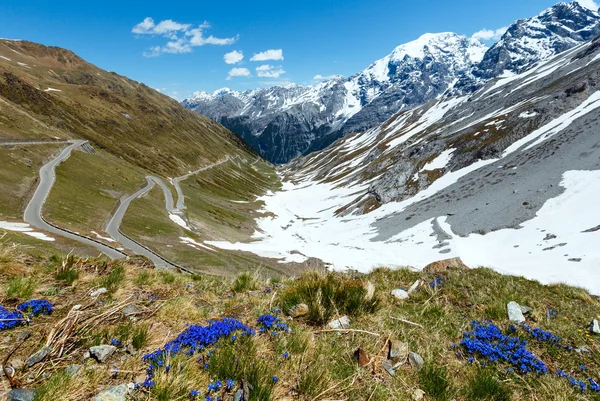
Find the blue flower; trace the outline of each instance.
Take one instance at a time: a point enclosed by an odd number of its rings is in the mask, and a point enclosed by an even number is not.
[[[189,396],[193,398],[199,396],[201,394],[200,391],[196,390],[191,390],[189,394]]]
[[[120,346],[123,344],[118,340],[113,338],[112,340],[111,338],[110,344],[114,346]]]
[[[234,384],[235,386],[235,381],[232,379],[227,379],[226,382],[226,388],[229,389],[233,388]]]
[[[290,355],[288,354],[290,353],[286,352],[282,354],[282,358],[284,359],[288,359]]]
[[[272,376],[273,383],[277,383],[279,380],[277,376]]]

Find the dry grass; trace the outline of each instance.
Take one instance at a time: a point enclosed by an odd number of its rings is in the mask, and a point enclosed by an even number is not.
[[[600,309],[599,300],[580,289],[564,286],[546,286],[517,277],[502,276],[486,269],[446,273],[444,287],[432,288],[427,284],[434,278],[414,271],[379,269],[368,275],[350,274],[310,273],[297,278],[270,281],[258,275],[250,276],[258,293],[232,292],[232,280],[208,276],[192,276],[161,272],[138,263],[115,264],[93,259],[58,259],[34,261],[13,248],[0,247],[1,260],[14,271],[27,272],[41,283],[31,297],[48,299],[56,306],[53,316],[35,318],[30,326],[3,332],[11,341],[0,344],[0,354],[7,355],[20,333],[31,330],[32,336],[9,361],[24,360],[48,341],[53,350],[48,359],[34,367],[18,369],[16,377],[21,381],[34,380],[31,386],[40,389],[39,399],[87,400],[106,386],[143,381],[146,367],[140,355],[157,350],[173,339],[190,324],[205,324],[212,319],[233,317],[254,328],[258,317],[277,308],[283,311],[293,297],[310,303],[310,288],[320,288],[319,309],[330,309],[331,319],[348,312],[352,329],[346,332],[327,332],[309,317],[292,320],[280,316],[293,330],[276,334],[261,334],[239,342],[221,340],[207,361],[210,369],[205,369],[196,356],[177,355],[169,357],[168,364],[180,368],[157,373],[153,389],[137,391],[132,398],[139,400],[187,399],[191,388],[205,392],[208,382],[230,378],[248,380],[257,388],[252,399],[322,400],[327,399],[369,400],[409,399],[418,387],[427,392],[426,399],[489,400],[552,400],[594,399],[592,393],[579,393],[565,380],[554,375],[525,377],[504,371],[503,365],[482,366],[481,362],[471,363],[453,348],[472,319],[490,318],[502,328],[508,325],[504,311],[506,300],[514,300],[532,307],[529,323],[561,336],[572,346],[586,345],[593,353],[581,354],[554,348],[530,339],[529,348],[553,370],[557,367],[576,375],[580,365],[587,366],[586,376],[597,377],[600,373],[599,347],[596,339],[586,336],[585,325]],[[397,339],[408,343],[410,350],[423,356],[427,367],[419,373],[404,362],[391,377],[383,368],[387,339]],[[376,309],[344,309],[348,299],[354,300],[357,293],[330,290],[363,287],[369,281],[374,284],[379,302]],[[82,358],[88,346],[109,343],[113,338],[124,344],[105,364]],[[120,267],[124,268],[122,277],[115,281],[113,292],[92,300],[88,294]],[[426,283],[406,301],[395,300],[388,293],[395,288],[407,288],[418,278]],[[80,278],[72,284],[55,278],[57,268],[64,266],[78,270]],[[356,348],[362,348],[372,359],[367,367],[359,367],[354,355]],[[125,305],[135,305],[138,311],[133,321],[120,312]],[[82,365],[76,377],[69,377],[64,370],[72,364]],[[556,319],[546,319],[546,308],[557,310]],[[0,285],[5,286],[12,275],[0,274]],[[323,302],[323,293],[329,293],[335,302]],[[3,306],[10,308],[17,301],[3,300]],[[223,400],[232,400],[232,392],[223,392]],[[135,345],[133,353],[125,351],[128,344]],[[2,386],[7,390],[8,382],[2,378]]]

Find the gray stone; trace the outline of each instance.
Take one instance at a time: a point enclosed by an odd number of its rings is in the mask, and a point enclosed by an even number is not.
[[[121,384],[123,385],[113,386],[109,387],[102,391],[98,394],[91,400],[95,401],[126,401],[126,398],[129,392],[129,387],[125,384]]]
[[[77,364],[71,364],[65,370],[67,374],[71,376],[75,376],[80,373],[81,369],[82,371],[82,366]]]
[[[39,363],[53,350],[49,347],[44,347],[32,355],[27,359],[27,363],[28,367],[31,367],[38,363]]]
[[[590,332],[591,332],[594,334],[600,334],[600,325],[597,319],[593,319],[590,323],[589,328]]]
[[[422,357],[418,354],[413,352],[410,352],[408,356],[410,364],[414,369],[418,371],[422,369],[424,365],[424,361]]]
[[[423,400],[426,393],[422,390],[421,389],[417,389],[413,392],[412,396],[412,400],[415,401],[421,401]]]
[[[91,292],[90,295],[92,297],[97,297],[108,292],[109,291],[105,288],[103,287]]]
[[[389,359],[395,363],[404,362],[408,356],[409,350],[408,344],[397,340],[392,340],[390,343],[389,355]]]
[[[240,390],[237,390],[234,396],[234,401],[242,401],[244,397],[244,390],[242,389],[238,389]]]
[[[390,360],[386,360],[383,364],[383,368],[387,371],[390,376],[395,376],[395,370],[394,365]]]
[[[527,314],[534,310],[532,308],[528,306],[520,305],[520,308],[523,314]]]
[[[99,346],[91,347],[89,350],[91,356],[95,358],[97,361],[101,363],[105,361],[116,351],[116,347],[111,345],[101,345]]]
[[[404,300],[409,298],[409,296],[408,292],[402,289],[396,289],[391,292],[391,293],[394,297],[400,300]]]
[[[589,353],[591,352],[589,348],[590,347],[585,346],[581,346],[577,348],[576,347],[575,352],[580,353]]]
[[[33,401],[35,397],[36,393],[36,391],[32,389],[12,389],[8,394],[8,396],[7,401]]]
[[[126,317],[133,317],[141,313],[141,310],[135,305],[128,305],[121,310]]]
[[[520,306],[519,304],[513,301],[512,301],[507,304],[507,306],[508,316],[509,320],[515,323],[520,324],[526,321]]]
[[[339,329],[346,329],[350,327],[350,321],[348,317],[344,316],[339,319],[333,321],[328,324],[329,328],[336,330]]]

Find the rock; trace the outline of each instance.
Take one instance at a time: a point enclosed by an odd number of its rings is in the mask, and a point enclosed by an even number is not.
[[[556,235],[548,233],[544,239],[544,241],[548,241],[554,239],[558,238],[557,237]]]
[[[520,306],[519,304],[513,301],[512,301],[507,304],[507,306],[508,316],[509,320],[515,323],[520,324],[526,321]]]
[[[50,347],[44,347],[32,355],[27,359],[27,363],[28,367],[31,367],[42,361],[52,350]]]
[[[15,358],[11,360],[10,364],[14,370],[19,370],[23,368],[25,364],[23,360],[19,358]]]
[[[470,268],[463,263],[461,259],[457,257],[457,258],[446,259],[434,262],[426,266],[423,270],[423,272],[434,274],[444,273],[448,270],[467,270]]]
[[[120,311],[127,317],[133,317],[141,313],[141,310],[135,305],[129,305],[125,307]]]
[[[404,300],[409,298],[409,295],[407,291],[400,289],[396,289],[391,292],[391,293],[394,297],[400,300]]]
[[[17,337],[17,342],[20,342],[28,338],[32,335],[32,332],[30,331],[24,331],[26,332],[19,333]]]
[[[409,289],[408,292],[407,290],[408,294],[410,294],[416,290],[421,283],[421,280],[417,280]]]
[[[421,401],[424,399],[425,393],[424,391],[420,389],[416,389],[413,393],[412,396],[412,400],[415,401]]]
[[[396,364],[400,362],[401,363],[405,361],[408,356],[409,350],[408,344],[402,342],[398,340],[393,340],[390,342],[389,355],[389,359]]]
[[[418,371],[422,369],[424,365],[424,361],[422,357],[418,354],[413,352],[410,352],[408,356],[409,361],[411,366],[416,370]]]
[[[95,358],[97,361],[101,363],[108,359],[116,350],[116,347],[111,345],[101,345],[99,346],[91,347],[89,350],[91,356]]]
[[[589,329],[591,333],[596,334],[600,334],[600,325],[597,319],[593,319],[590,323],[589,325]]]
[[[370,357],[363,349],[359,348],[355,351],[354,355],[357,360],[360,367],[364,367],[368,365],[370,362]]]
[[[328,324],[328,327],[335,330],[342,329],[346,329],[350,327],[350,321],[348,317],[344,316],[339,319],[333,321]]]
[[[295,318],[307,315],[309,312],[309,308],[307,304],[302,303],[292,307],[288,312],[288,315],[294,318]]]
[[[108,292],[109,291],[105,288],[103,287],[91,292],[90,291],[90,296],[94,298],[99,296]]]
[[[387,360],[383,362],[383,367],[392,377],[395,376],[395,371],[394,364],[389,360]]]
[[[113,386],[109,387],[97,394],[92,400],[95,401],[126,401],[126,398],[129,392],[129,387],[125,384],[121,384],[123,385]]]
[[[365,293],[364,299],[367,301],[369,301],[373,299],[375,292],[375,288],[374,284],[370,281],[368,281],[365,285],[366,295]]]
[[[84,361],[90,358],[91,356],[90,352],[88,351],[82,356],[82,360]]]
[[[36,391],[32,389],[14,389],[10,391],[9,390],[7,401],[33,401],[35,397],[36,393]]]
[[[577,348],[576,347],[575,352],[580,353],[589,353],[591,352],[589,348],[590,347],[585,346],[581,346]]]
[[[82,368],[82,366],[77,364],[70,364],[65,370],[66,373],[71,376],[75,376],[81,372]]]
[[[238,389],[240,390],[237,390],[234,396],[234,401],[242,401],[244,397],[244,390],[242,389]]]
[[[533,309],[533,308],[527,306],[521,305],[520,306],[521,311],[523,314],[527,314],[534,310]]]

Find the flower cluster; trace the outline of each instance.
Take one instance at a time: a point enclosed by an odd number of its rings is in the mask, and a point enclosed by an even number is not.
[[[141,385],[148,388],[153,387],[154,383],[153,380],[156,369],[165,365],[165,360],[170,356],[181,353],[185,353],[190,356],[202,351],[208,347],[215,344],[222,338],[236,338],[232,334],[236,332],[242,332],[242,335],[255,335],[255,331],[251,328],[232,318],[222,318],[224,319],[211,321],[206,326],[194,325],[190,326],[184,331],[174,340],[169,342],[161,349],[149,354],[143,355],[143,360],[150,364],[147,370],[147,376],[145,380]]]
[[[572,386],[577,388],[583,392],[587,391],[588,389],[594,392],[600,392],[600,385],[592,378],[588,378],[588,383],[577,379],[571,375],[566,373],[561,370],[557,370],[556,373],[559,377],[567,378]],[[586,369],[581,369],[584,370]]]
[[[30,300],[21,304],[17,306],[17,310],[18,310],[24,313],[27,313],[30,318],[35,316],[44,315],[50,315],[53,310],[53,306],[49,301],[41,299],[37,299],[33,300]]]
[[[539,341],[546,342],[553,345],[558,345],[562,342],[562,338],[551,333],[543,330],[539,328],[532,329],[529,325],[522,324],[522,328],[534,338]]]
[[[17,306],[16,310],[10,311],[0,305],[0,331],[7,330],[26,323],[27,321],[25,314],[30,318],[41,315],[48,315],[52,313],[53,307],[49,301],[45,300],[30,300]]]
[[[0,331],[10,329],[24,323],[24,319],[22,314],[18,311],[9,311],[0,305]]]
[[[516,370],[522,373],[527,373],[534,372],[540,374],[547,374],[548,372],[546,365],[526,348],[527,342],[515,337],[504,335],[498,327],[489,322],[481,323],[477,321],[472,321],[471,324],[474,330],[463,333],[463,339],[460,344],[466,349],[468,353],[481,356],[488,359],[490,362],[503,361],[510,364]]]
[[[270,314],[266,314],[261,316],[257,319],[257,323],[260,327],[259,329],[261,333],[270,332],[274,335],[276,335],[278,331],[289,331],[289,328],[287,324],[282,322],[279,318],[274,315]]]
[[[440,277],[439,275],[435,277],[433,281],[429,283],[429,286],[432,288],[440,288],[444,286],[445,284],[445,280],[441,275]]]

